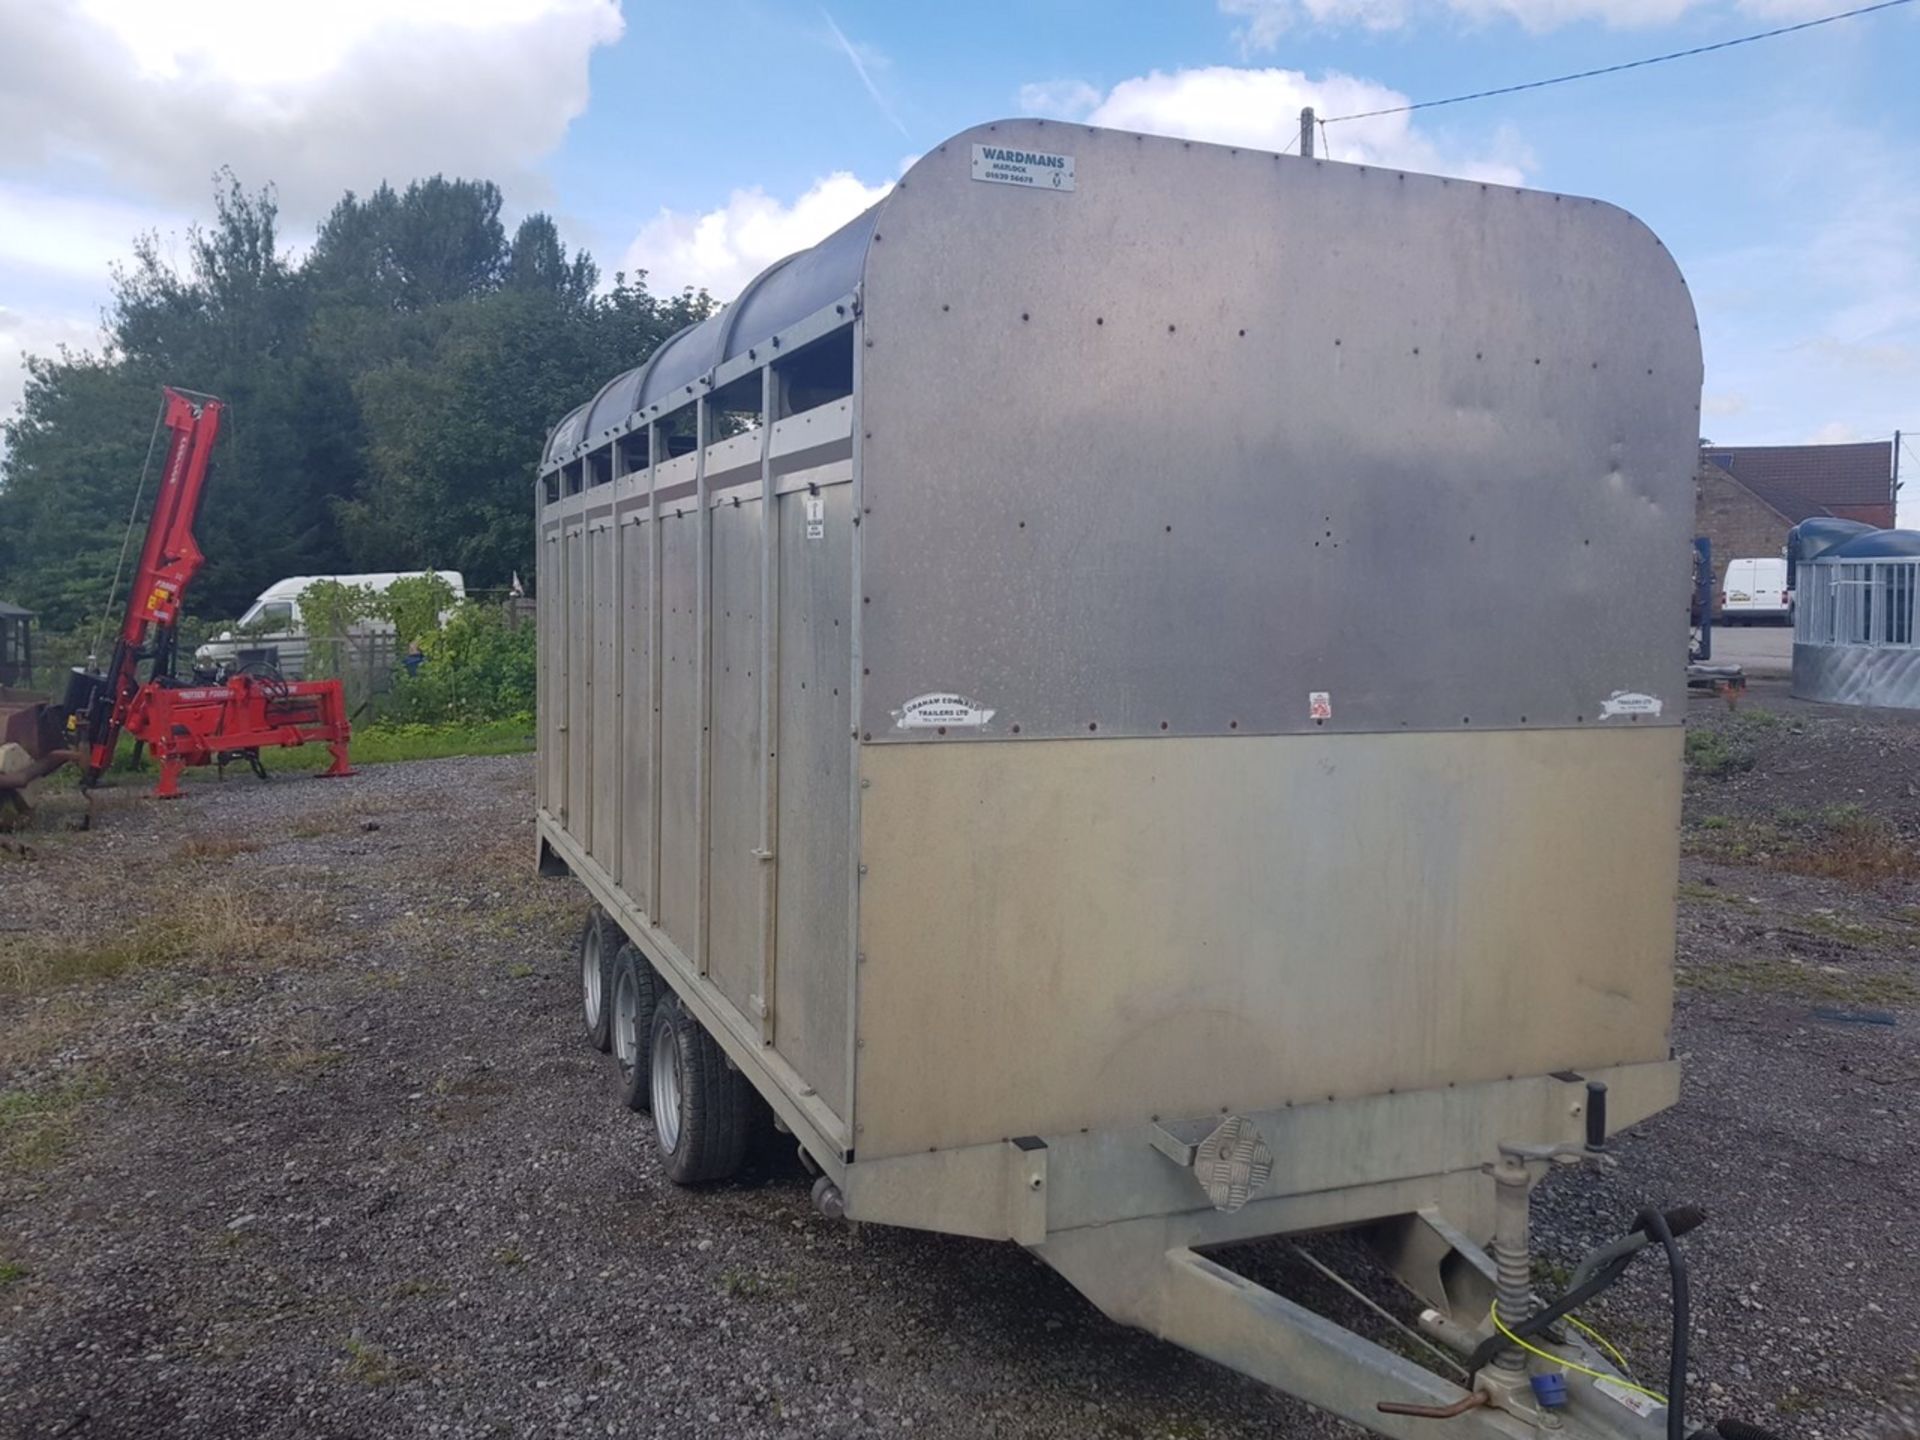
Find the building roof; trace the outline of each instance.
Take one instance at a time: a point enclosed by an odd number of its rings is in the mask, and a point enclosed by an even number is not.
[[[1886,507],[1889,523],[1893,504],[1891,440],[1844,444],[1781,446],[1711,446],[1703,449],[1703,459],[1717,465],[1793,523],[1814,516],[1867,507]]]
[[[0,619],[13,619],[32,618],[35,613],[0,599]]]

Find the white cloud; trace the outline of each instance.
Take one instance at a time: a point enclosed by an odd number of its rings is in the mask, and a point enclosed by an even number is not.
[[[648,271],[649,288],[659,295],[688,286],[705,288],[722,301],[731,300],[748,281],[773,261],[811,246],[885,196],[892,182],[868,185],[849,172],[837,172],[817,181],[791,205],[774,198],[758,187],[733,191],[725,205],[701,214],[663,209],[638,232],[626,251],[620,269]]]
[[[89,0],[58,6],[0,0],[0,164],[97,174],[118,188],[172,204],[202,204],[214,169],[228,164],[249,184],[273,180],[294,223],[316,220],[345,189],[443,171],[494,177],[510,188],[543,189],[535,168],[587,104],[589,54],[619,37],[623,27],[617,0],[335,0],[325,5],[262,4],[257,0],[206,0],[188,16],[151,0]]]
[[[131,260],[135,236],[150,230],[184,230],[187,222],[177,214],[111,199],[55,193],[0,179],[0,215],[7,217],[0,229],[0,268],[15,285],[21,275],[38,275],[101,284],[113,263]]]
[[[1272,151],[1297,149],[1299,111],[1310,104],[1322,116],[1341,116],[1406,105],[1407,96],[1374,82],[1333,72],[1311,80],[1302,71],[1217,66],[1134,77],[1117,85],[1081,116],[1092,124]],[[1341,161],[1457,175],[1504,184],[1521,184],[1532,158],[1510,133],[1498,136],[1490,154],[1466,155],[1445,150],[1412,123],[1412,116],[1397,113],[1328,127],[1325,139],[1331,157]]]
[[[1744,414],[1750,409],[1747,397],[1736,393],[1709,393],[1703,395],[1701,403],[1702,415],[1711,418],[1730,418]]]
[[[23,394],[26,380],[25,360],[29,355],[52,357],[64,346],[76,351],[101,351],[104,341],[100,321],[66,314],[32,316],[0,305],[0,420],[11,418]]]
[[[1099,90],[1083,81],[1075,79],[1061,79],[1024,84],[1018,94],[1018,105],[1022,114],[1050,118],[1082,120],[1097,107],[1103,97]]]
[[[1398,29],[1428,20],[1457,20],[1471,24],[1509,20],[1536,34],[1575,23],[1597,21],[1612,29],[1638,29],[1670,24],[1692,11],[1715,11],[1786,23],[1828,15],[1838,8],[1831,0],[1739,0],[1736,6],[1724,0],[1217,0],[1221,13],[1239,22],[1232,35],[1244,56],[1273,50],[1287,32],[1299,25],[1381,31]]]
[[[1844,421],[1829,421],[1816,428],[1807,439],[1806,443],[1817,444],[1841,444],[1855,442],[1864,438],[1854,426]]]

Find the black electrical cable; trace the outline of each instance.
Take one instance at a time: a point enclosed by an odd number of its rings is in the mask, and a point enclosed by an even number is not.
[[[1404,113],[1544,88],[1574,81],[1608,75],[1744,45],[1902,6],[1912,0],[1882,0],[1878,3],[1785,26],[1686,49],[1599,68],[1435,100],[1419,102],[1328,118],[1323,123],[1330,124]]]
[[[1502,1317],[1509,1334],[1496,1333],[1485,1340],[1467,1357],[1466,1364],[1470,1378],[1512,1343],[1510,1337],[1524,1340],[1536,1337],[1564,1316],[1609,1288],[1621,1278],[1638,1252],[1634,1251],[1610,1262],[1585,1283],[1567,1292],[1551,1305],[1518,1322]]]
[[[1689,1280],[1685,1261],[1666,1219],[1658,1209],[1649,1206],[1637,1214],[1635,1223],[1664,1248],[1669,1264],[1671,1288],[1671,1333],[1669,1366],[1667,1432],[1668,1440],[1686,1440],[1685,1415],[1690,1308]]]

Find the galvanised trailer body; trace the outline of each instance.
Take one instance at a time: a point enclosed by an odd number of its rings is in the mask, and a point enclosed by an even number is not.
[[[1593,200],[1045,122],[982,125],[930,151],[873,210],[761,278],[565,419],[547,445],[538,495],[541,863],[575,874],[796,1137],[850,1218],[1022,1242],[1110,1311],[1394,1434],[1424,1423],[1375,1414],[1373,1398],[1457,1398],[1458,1387],[1197,1259],[1193,1247],[1365,1222],[1396,1270],[1460,1326],[1487,1334],[1495,1165],[1539,1173],[1543,1150],[1584,1136],[1591,1082],[1608,1086],[1607,1129],[1632,1125],[1676,1098],[1669,1047],[1687,588],[1702,359],[1688,291],[1662,244],[1629,214]],[[1578,1384],[1573,1414],[1602,1430],[1657,1423]],[[1525,1384],[1473,1412],[1482,1429],[1527,1430]]]

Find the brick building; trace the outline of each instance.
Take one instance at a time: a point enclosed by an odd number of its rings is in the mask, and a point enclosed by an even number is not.
[[[1716,573],[1732,558],[1783,556],[1787,531],[1802,520],[1816,516],[1839,516],[1887,529],[1895,525],[1896,447],[1892,441],[1875,441],[1855,444],[1741,447],[1702,445],[1697,482],[1696,533],[1710,538]]]

